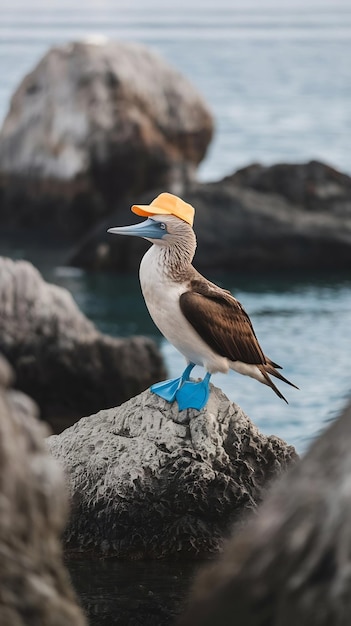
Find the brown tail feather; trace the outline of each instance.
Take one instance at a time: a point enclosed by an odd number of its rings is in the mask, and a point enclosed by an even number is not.
[[[274,392],[283,400],[288,404],[288,402],[284,396],[283,395],[270,378],[266,370],[270,367],[266,365],[259,365],[257,366],[262,374],[265,380],[267,385],[271,387]]]
[[[267,360],[266,364],[258,366],[260,370],[266,381],[267,385],[269,385],[277,395],[287,403],[289,402],[286,399],[270,378],[269,375],[271,375],[277,378],[287,384],[297,389],[298,387],[285,378],[280,372],[276,371],[275,367],[273,366],[273,362],[268,359]]]
[[[266,362],[269,365],[276,369],[282,369],[282,366],[272,361],[272,360],[265,356]]]
[[[267,363],[265,367],[266,372],[271,375],[274,376],[280,380],[293,387],[297,389],[299,389],[296,385],[292,383],[287,379],[279,372],[277,372],[273,366],[269,363]]]

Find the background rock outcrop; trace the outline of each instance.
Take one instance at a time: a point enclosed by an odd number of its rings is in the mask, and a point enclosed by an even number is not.
[[[149,558],[201,557],[217,551],[233,523],[239,523],[260,501],[263,489],[297,457],[294,448],[276,437],[261,434],[239,407],[231,403],[220,390],[212,386],[209,402],[201,412],[190,410],[179,412],[177,403],[170,404],[147,390],[118,408],[106,410],[82,419],[64,432],[50,437],[48,443],[51,451],[65,469],[71,491],[72,513],[65,537],[67,553],[84,553],[98,556],[106,555],[136,559]]]
[[[351,266],[351,178],[321,163],[312,162],[305,164],[282,164],[270,167],[254,165],[237,172],[232,176],[214,183],[194,183],[188,186],[183,195],[184,199],[196,208],[194,228],[199,242],[194,263],[200,271],[212,270],[231,271],[240,270],[265,271],[269,270],[346,269]],[[120,271],[135,270],[146,247],[143,241],[118,241],[114,238],[107,239],[106,229],[111,226],[133,223],[136,217],[130,214],[122,216],[116,211],[81,243],[70,258],[70,263],[87,268],[110,268]],[[132,199],[134,203],[149,203],[157,193]]]
[[[182,188],[204,156],[213,132],[212,116],[203,100],[191,83],[153,51],[139,43],[109,42],[96,44],[85,42],[72,43],[53,48],[45,55],[34,70],[25,77],[12,97],[10,108],[0,133],[0,223],[36,230],[45,228],[49,235],[64,236],[70,239],[79,236],[100,218],[110,212],[128,195],[135,195],[160,185],[167,189]]]
[[[13,392],[6,388],[13,378],[10,367],[0,357],[0,552],[1,556],[0,575],[0,626],[84,626],[86,621],[73,593],[63,562],[60,536],[66,520],[68,508],[62,470],[48,452],[44,440],[46,428],[27,411],[14,404]]]
[[[249,524],[228,543],[219,561],[202,573],[196,582],[188,610],[178,626],[230,626],[234,623],[238,626],[311,626],[346,626],[350,623],[351,603],[351,409],[350,405],[345,411],[312,446],[304,458],[275,484]]]
[[[31,396],[40,406],[41,416],[49,422],[56,432],[75,421],[85,413],[122,403],[165,375],[162,357],[154,342],[144,337],[133,337],[125,339],[117,339],[101,334],[89,320],[80,312],[71,295],[64,289],[45,282],[37,270],[29,263],[22,261],[15,262],[0,256],[0,350],[10,362],[16,373],[17,387]]]
[[[308,211],[320,211],[332,212],[336,215],[350,217],[351,213],[351,178],[332,167],[314,160],[307,163],[293,164],[287,164],[281,163],[270,166],[265,166],[258,164],[253,164],[239,170],[224,180],[244,188],[253,189],[260,192],[277,194],[285,198],[295,206],[299,206]]]

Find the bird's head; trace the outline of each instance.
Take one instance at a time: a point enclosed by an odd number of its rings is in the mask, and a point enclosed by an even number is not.
[[[134,225],[123,227],[117,227],[108,229],[108,233],[142,237],[146,239],[157,246],[169,248],[173,246],[183,246],[185,250],[189,248],[194,252],[196,245],[196,238],[192,227],[194,214],[194,210],[192,206],[186,203],[178,197],[168,193],[164,193],[159,196],[149,205],[132,205],[132,211],[138,215],[147,216],[145,221]]]

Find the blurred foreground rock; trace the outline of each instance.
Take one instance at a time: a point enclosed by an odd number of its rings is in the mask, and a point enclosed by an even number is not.
[[[64,467],[69,480],[72,502],[72,513],[65,537],[67,553],[83,553],[94,556],[111,555],[133,559],[202,557],[217,551],[233,523],[240,523],[261,499],[263,489],[293,461],[297,458],[294,448],[276,437],[261,434],[239,407],[231,403],[220,390],[212,386],[210,399],[205,409],[200,412],[193,410],[179,412],[176,403],[170,404],[147,390],[118,408],[103,411],[84,418],[61,434],[48,438],[50,450]]]
[[[15,262],[0,256],[0,350],[10,362],[15,370],[17,387],[27,393],[37,401],[41,410],[41,416],[49,422],[57,433],[88,412],[120,404],[165,376],[162,358],[155,344],[149,339],[142,337],[134,337],[126,339],[117,339],[101,334],[79,310],[69,292],[62,288],[45,282],[37,270],[29,263],[21,261]]]
[[[61,469],[48,452],[43,437],[47,429],[26,411],[13,404],[13,391],[5,388],[11,383],[13,376],[9,365],[0,357],[0,561],[0,626],[84,626],[86,622],[78,605],[63,564],[62,551],[59,537],[65,524],[67,513],[67,501]]]
[[[275,485],[249,524],[227,544],[219,561],[202,573],[196,582],[188,611],[180,622],[179,626],[247,626],[346,626],[350,624],[351,602],[351,405],[313,445],[304,458]]]
[[[148,47],[125,42],[86,43],[80,42],[54,47],[44,56],[35,69],[24,78],[14,94],[0,134],[0,223],[36,231],[46,229],[48,234],[72,238],[80,236],[102,216],[111,212],[116,205],[128,195],[134,196],[159,185],[168,189],[181,189],[192,176],[198,164],[203,158],[213,133],[212,117],[203,100],[191,83]]]
[[[311,162],[306,164],[284,164],[268,167],[253,165],[217,182],[189,185],[183,195],[184,200],[194,205],[196,211],[194,228],[199,242],[194,263],[199,270],[251,270],[348,269],[351,265],[351,178],[321,163]],[[122,223],[120,213],[115,212],[86,238],[76,250],[70,260],[72,264],[89,268],[111,268],[119,271],[134,270],[139,264],[141,255],[146,248],[145,243],[131,238],[109,238],[106,234],[107,227],[132,223],[137,220],[130,212]],[[149,203],[157,192],[133,198],[133,203]]]
[[[17,389],[13,389],[12,386],[14,384],[15,378],[14,372],[7,360],[0,353],[0,392],[3,393],[6,391],[6,399],[8,406],[11,410],[11,413],[15,413],[25,419],[26,415],[28,415],[32,418],[39,418],[39,408],[35,402],[27,395]]]

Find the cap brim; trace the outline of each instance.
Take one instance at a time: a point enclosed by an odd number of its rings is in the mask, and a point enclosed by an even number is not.
[[[167,215],[172,214],[164,208],[159,208],[155,206],[147,205],[134,205],[131,207],[131,211],[140,216],[144,216],[161,215]]]

